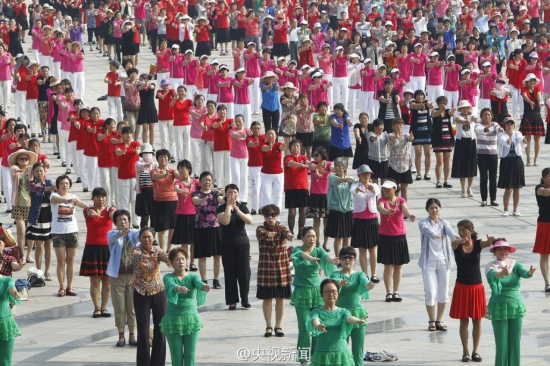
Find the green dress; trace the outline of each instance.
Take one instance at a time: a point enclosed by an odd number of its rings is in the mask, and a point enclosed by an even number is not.
[[[166,290],[165,292],[168,300],[166,312],[160,324],[161,330],[164,334],[178,334],[183,336],[191,334],[200,330],[203,326],[198,314],[197,306],[205,304],[206,292],[200,290],[204,285],[199,276],[193,273],[189,273],[181,280],[173,274],[168,274],[163,277],[163,282]],[[185,294],[172,291],[177,286],[186,286],[190,291]]]
[[[347,323],[347,318],[352,314],[346,309],[342,308],[338,308],[332,313],[322,308],[317,308],[310,313],[310,317],[307,323],[307,328],[317,340],[314,353],[311,358],[310,366],[354,366],[354,360],[347,343],[347,339],[355,325]],[[326,326],[326,333],[320,331],[313,327],[313,319],[319,318],[320,323]]]
[[[0,366],[9,366],[13,363],[11,361],[15,337],[20,336],[21,334],[11,312],[9,304],[10,302],[14,305],[19,304],[20,300],[15,301],[9,291],[16,284],[13,278],[8,276],[0,277]]]

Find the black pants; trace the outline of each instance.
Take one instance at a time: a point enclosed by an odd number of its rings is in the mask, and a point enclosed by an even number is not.
[[[92,44],[94,33],[95,33],[97,39],[97,33],[96,28],[87,28],[88,36],[88,41],[90,48],[92,48]]]
[[[250,263],[250,245],[222,245],[222,263],[224,268],[225,284],[225,296],[227,305],[235,304],[239,302],[239,289],[240,291],[241,303],[248,303],[249,287],[251,274]]]
[[[113,41],[115,46],[115,58],[120,62],[122,62],[122,49],[121,51],[122,38],[119,38],[113,37]]]
[[[158,29],[153,29],[155,30],[150,30],[149,33],[150,40],[152,51],[156,55],[157,47]]]
[[[477,157],[477,161],[480,174],[480,190],[482,201],[487,201],[487,182],[489,179],[489,192],[491,201],[496,201],[497,185],[498,156],[499,155],[478,154]]]
[[[266,109],[262,108],[262,113],[265,131],[269,130],[270,129],[274,129],[278,135],[278,133],[280,116],[280,110],[278,109],[275,111],[270,111]]]
[[[166,361],[166,341],[165,336],[161,331],[159,325],[166,312],[167,301],[166,296],[164,291],[152,296],[143,296],[134,290],[133,296],[137,327],[137,340],[138,344],[137,348],[136,363],[137,366],[164,366]],[[150,327],[150,319],[151,311],[153,315],[154,331],[152,350],[150,355],[149,329]]]

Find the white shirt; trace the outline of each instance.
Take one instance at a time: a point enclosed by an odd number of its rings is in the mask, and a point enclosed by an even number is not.
[[[466,139],[475,139],[475,134],[474,130],[475,126],[475,122],[472,120],[472,116],[467,116],[465,117],[460,114],[456,116],[462,119],[466,119],[469,121],[465,124],[456,123],[456,136],[455,136],[457,140]]]
[[[427,31],[427,21],[425,17],[423,17],[418,21],[415,20],[418,18],[413,18],[415,33],[418,35],[420,35],[422,31]]]
[[[297,34],[298,28],[294,28],[296,29],[290,29],[289,32],[289,38],[288,36],[289,42],[298,42],[298,36]]]
[[[68,203],[54,204],[52,201],[51,206],[52,215],[51,232],[53,234],[61,234],[78,233],[78,226],[77,221],[74,214],[75,208],[75,202]],[[78,197],[73,194],[68,194],[67,199],[77,199]],[[58,193],[52,192],[51,197],[62,198]]]
[[[158,34],[166,34],[166,24],[164,24],[164,22],[166,18],[166,16],[159,16],[157,17],[158,23]]]

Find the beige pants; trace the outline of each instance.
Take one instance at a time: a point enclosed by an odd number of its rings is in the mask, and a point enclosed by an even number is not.
[[[133,300],[133,274],[119,274],[118,278],[110,277],[111,293],[112,304],[114,308],[115,318],[115,323],[116,327],[124,327],[125,325],[132,326],[136,326],[136,319]]]

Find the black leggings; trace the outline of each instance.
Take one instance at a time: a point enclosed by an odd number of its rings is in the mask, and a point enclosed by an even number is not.
[[[157,47],[158,29],[154,29],[149,31],[149,35],[152,51],[156,55]]]
[[[491,202],[496,201],[497,185],[497,177],[498,159],[498,155],[478,154],[477,157],[478,161],[477,161],[480,174],[480,190],[482,201],[487,201],[487,183],[489,180],[489,193]]]
[[[120,62],[122,62],[122,56],[121,58],[122,49],[121,51],[122,38],[119,38],[113,37],[113,41],[115,46],[115,58]]]
[[[270,129],[274,129],[278,135],[279,132],[278,129],[279,128],[280,112],[278,108],[276,111],[270,111],[264,108],[262,108],[262,113],[265,131],[269,130]]]
[[[96,30],[96,28],[89,28],[87,29],[88,37],[88,42],[90,46],[90,48],[92,47],[92,43],[94,34],[94,32],[96,36],[96,40],[98,38],[98,34]]]

